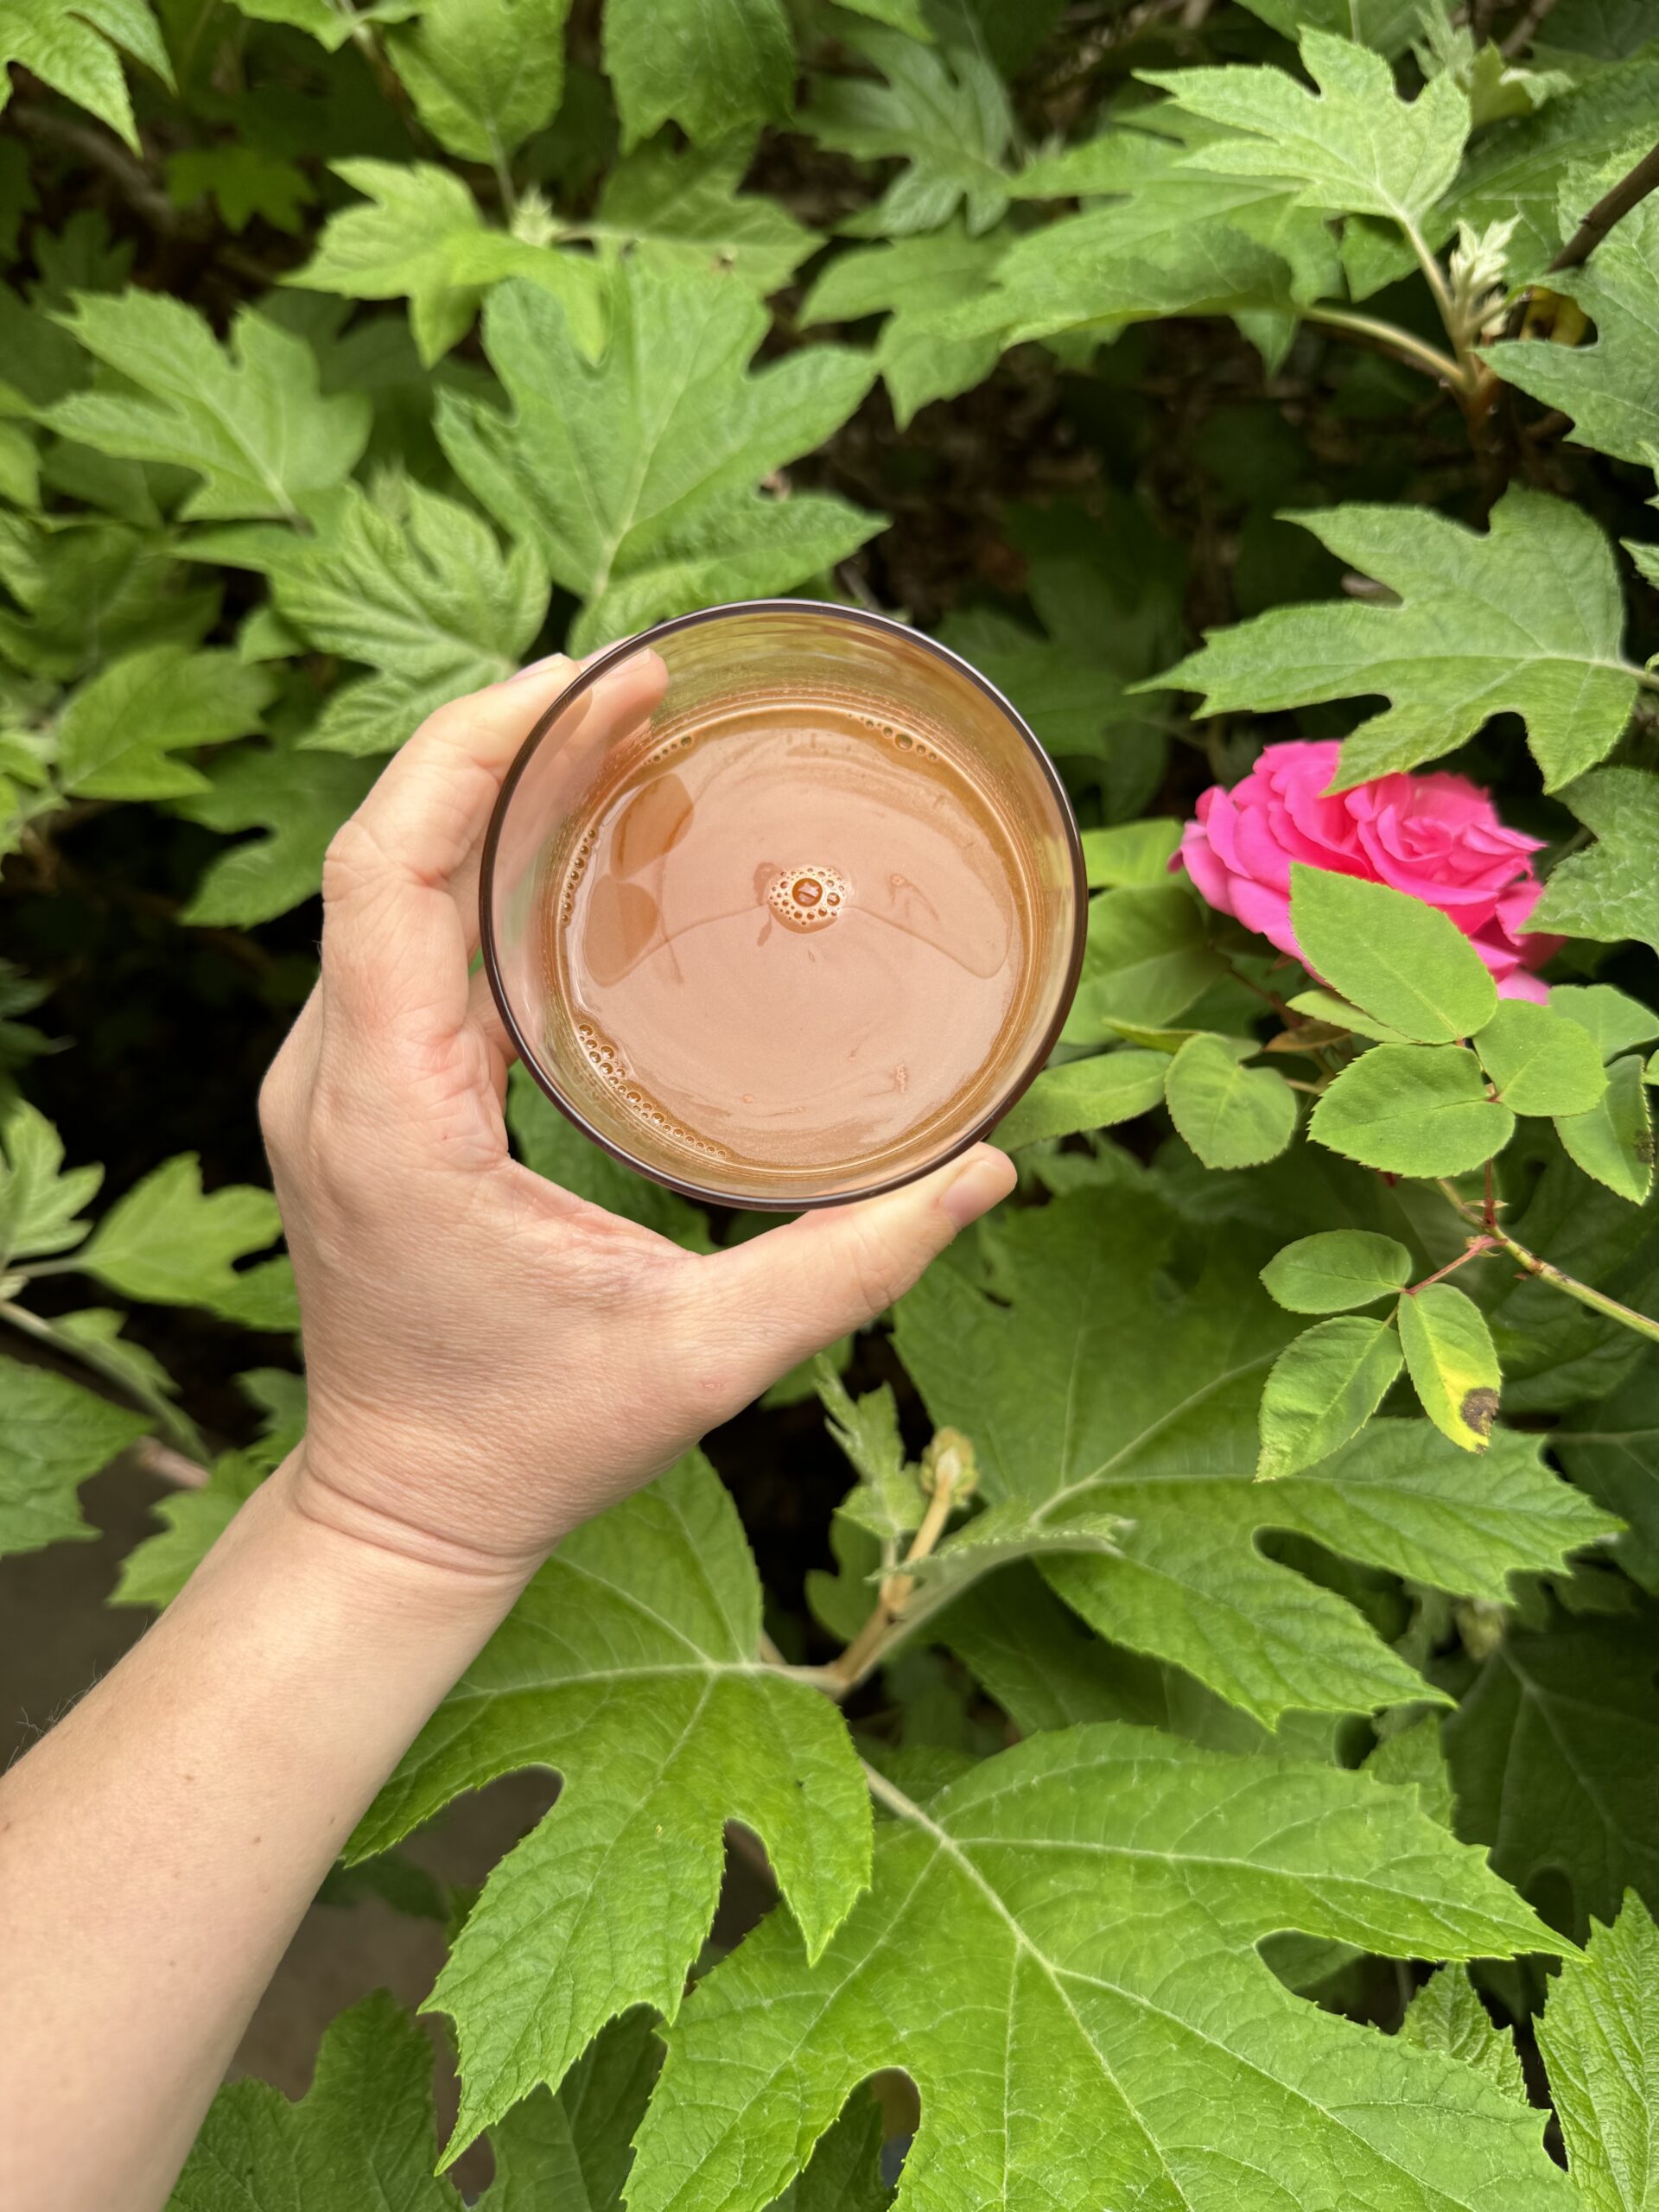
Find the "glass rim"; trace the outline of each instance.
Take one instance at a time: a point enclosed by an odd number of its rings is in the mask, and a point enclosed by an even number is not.
[[[1001,690],[960,654],[911,625],[868,609],[802,598],[772,597],[725,602],[666,620],[620,641],[588,660],[539,716],[512,759],[492,811],[482,846],[479,884],[480,953],[492,997],[520,1062],[539,1089],[574,1126],[618,1163],[688,1199],[727,1209],[794,1214],[884,1195],[921,1179],[969,1151],[1007,1115],[1041,1071],[1061,1033],[1080,979],[1087,935],[1088,883],[1080,836],[1071,802],[1054,763],[1028,723]],[[620,662],[669,635],[737,615],[794,613],[831,618],[914,645],[967,678],[1006,717],[1040,772],[1056,804],[1071,874],[1073,895],[1071,942],[1055,1009],[1041,1036],[1020,1061],[994,1106],[928,1164],[850,1191],[798,1197],[760,1198],[721,1190],[648,1164],[594,1126],[547,1073],[520,1027],[509,1001],[495,933],[493,890],[498,850],[517,786],[543,740],[571,702]]]

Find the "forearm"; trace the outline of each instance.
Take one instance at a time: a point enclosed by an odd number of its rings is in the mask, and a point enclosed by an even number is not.
[[[248,2018],[330,1863],[398,1757],[512,1602],[512,1587],[377,1551],[306,1517],[294,1507],[291,1461],[245,1507],[172,1608],[111,1675],[0,1783],[0,2107],[10,2116],[0,2161],[0,2200],[62,2212],[146,2212],[162,2202]]]

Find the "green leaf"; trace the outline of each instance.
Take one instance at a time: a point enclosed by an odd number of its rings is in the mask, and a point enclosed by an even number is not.
[[[1641,1057],[1633,1055],[1615,1061],[1608,1070],[1605,1091],[1597,1104],[1585,1112],[1554,1116],[1557,1133],[1573,1161],[1586,1173],[1633,1205],[1643,1205],[1652,1188],[1655,1150],[1651,1116],[1644,1085]]]
[[[1659,1692],[1654,1688],[1654,1619],[1648,1612],[1634,1621],[1578,1623],[1538,1635],[1510,1628],[1486,1659],[1474,1683],[1445,1726],[1445,1740],[1457,1798],[1459,1834],[1491,1847],[1493,1867],[1525,1895],[1537,1898],[1552,1923],[1582,1939],[1590,1914],[1611,1918],[1625,1888],[1634,1886],[1649,1901],[1659,1897],[1659,1847],[1652,1817],[1653,1776],[1659,1768]]]
[[[1623,216],[1583,267],[1549,275],[1548,289],[1575,302],[1597,327],[1594,344],[1577,346],[1528,340],[1489,347],[1485,358],[1498,376],[1573,418],[1574,442],[1639,464],[1659,442],[1659,371],[1655,370],[1656,340],[1659,339],[1659,210],[1648,200]],[[1585,192],[1582,175],[1576,172],[1563,188],[1563,233],[1573,231],[1599,191]]]
[[[1513,1132],[1515,1117],[1508,1108],[1490,1100],[1476,1055],[1462,1046],[1382,1046],[1370,1049],[1342,1071],[1317,1102],[1308,1127],[1313,1139],[1369,1166],[1403,1176],[1445,1176],[1477,1166],[1502,1149]]]
[[[1423,507],[1355,505],[1287,514],[1344,563],[1399,594],[1399,605],[1341,604],[1277,608],[1217,633],[1157,683],[1204,693],[1203,713],[1274,709],[1376,693],[1393,702],[1345,740],[1336,787],[1344,788],[1450,752],[1506,709],[1522,716],[1548,790],[1558,790],[1607,753],[1624,731],[1639,675],[1621,652],[1623,601],[1610,546],[1594,520],[1569,504],[1514,486],[1498,500],[1484,536]]]
[[[1306,29],[1300,37],[1301,60],[1320,90],[1314,93],[1285,73],[1258,66],[1143,73],[1185,111],[1246,136],[1200,149],[1190,158],[1194,168],[1296,181],[1303,205],[1329,214],[1370,214],[1410,228],[1421,223],[1456,177],[1471,123],[1467,99],[1449,76],[1435,77],[1411,103],[1398,98],[1391,70],[1380,56],[1320,29]]]
[[[92,1165],[63,1172],[64,1147],[53,1123],[15,1091],[0,1108],[0,1144],[3,1144],[4,1160],[0,1164],[0,1274],[13,1262],[60,1254],[78,1245],[88,1233],[89,1224],[77,1217],[97,1193],[103,1179],[103,1168]]]
[[[1243,5],[1287,38],[1294,41],[1300,32],[1312,28],[1355,40],[1394,60],[1423,32],[1424,0],[1243,0]]]
[[[1519,228],[1511,246],[1511,266],[1523,273],[1541,275],[1565,237],[1560,228],[1561,187],[1571,172],[1623,156],[1623,167],[1630,167],[1652,142],[1652,120],[1659,94],[1659,52],[1653,48],[1649,29],[1645,48],[1622,63],[1590,73],[1575,92],[1551,102],[1541,113],[1497,125],[1478,142],[1443,214],[1447,234],[1458,218],[1478,228],[1496,221],[1518,219]]]
[[[791,107],[795,63],[790,24],[779,0],[608,0],[604,16],[604,63],[613,88],[628,147],[649,137],[668,120],[679,123],[695,144],[709,143],[745,126],[786,118]]]
[[[1084,830],[1081,839],[1090,887],[1153,887],[1167,882],[1170,862],[1180,842],[1182,824],[1169,818],[1157,818],[1128,823],[1114,827]]]
[[[542,548],[555,581],[586,601],[570,636],[573,652],[700,605],[787,589],[849,555],[873,532],[875,519],[826,494],[804,493],[774,500],[756,491],[761,480],[827,438],[860,403],[873,374],[865,359],[827,346],[801,350],[751,375],[745,365],[768,324],[762,305],[730,282],[625,264],[617,270],[611,339],[597,365],[583,358],[560,305],[517,282],[499,288],[486,308],[485,346],[515,406],[512,418],[447,391],[439,399],[439,436],[459,475],[512,533]]]
[[[479,2202],[477,2212],[621,2212],[623,2191],[632,2158],[631,2139],[643,2117],[663,2056],[651,2012],[640,2007],[608,2024],[568,2075],[556,2096],[542,2088],[512,2108],[490,2133],[495,2180]]]
[[[1291,868],[1291,923],[1308,966],[1362,1010],[1407,1038],[1427,1044],[1450,1043],[1470,1036],[1492,1020],[1497,1008],[1497,986],[1475,947],[1446,913],[1385,886],[1294,862]]]
[[[437,706],[512,675],[545,619],[548,572],[533,544],[515,542],[504,554],[493,530],[474,510],[404,477],[382,476],[369,494],[351,484],[319,512],[315,534],[306,537],[276,531],[218,532],[196,542],[196,556],[262,567],[272,580],[272,604],[284,622],[317,649],[373,666],[378,673],[338,688],[301,742],[308,748],[362,755],[394,751]]]
[[[195,1569],[270,1471],[263,1454],[254,1452],[232,1452],[215,1461],[207,1482],[200,1488],[178,1490],[160,1499],[151,1510],[163,1524],[162,1532],[145,1537],[123,1559],[118,1580],[109,1603],[162,1610],[177,1596]]]
[[[391,162],[360,157],[333,163],[334,173],[370,203],[349,206],[331,216],[309,260],[289,281],[309,289],[359,299],[410,298],[412,330],[422,364],[429,366],[467,333],[487,289],[511,276],[520,276],[562,300],[583,353],[596,355],[604,340],[603,279],[593,257],[530,243],[487,226],[473,195],[461,179],[435,164]]]
[[[936,314],[932,324],[940,339],[957,343],[995,332],[1007,343],[1073,330],[1110,339],[1127,323],[1180,314],[1287,313],[1296,302],[1335,291],[1341,282],[1334,245],[1321,219],[1298,207],[1294,186],[1281,179],[1200,174],[1185,157],[1218,135],[1166,108],[1149,114],[1155,129],[1124,128],[1029,164],[1014,182],[1021,197],[1076,193],[1108,200],[1015,239],[998,263],[986,296]]]
[[[1316,1022],[1322,1022],[1382,1043],[1402,1043],[1408,1041],[1398,1032],[1367,1016],[1333,993],[1314,988],[1293,996],[1288,1001],[1293,1010]]]
[[[868,1877],[868,1802],[842,1719],[817,1693],[760,1659],[760,1591],[734,1507],[706,1463],[694,1454],[637,1496],[567,1537],[412,1747],[359,1828],[350,1855],[368,1856],[397,1840],[460,1792],[524,1765],[554,1766],[565,1778],[556,1807],[495,1869],[450,1954],[432,1999],[455,2023],[465,2092],[449,2157],[540,2082],[556,2083],[607,2018],[644,2001],[672,2018],[713,1914],[721,1878],[723,1822],[739,1818],[763,1840],[797,1926],[814,1954],[823,1948]]]
[[[1522,2107],[1529,2102],[1525,2080],[1511,2033],[1496,2026],[1470,1980],[1466,1968],[1447,1966],[1440,1968],[1416,1991],[1408,2007],[1399,2031],[1402,2040],[1419,2048],[1437,2050],[1475,2069],[1496,2088]]]
[[[1262,1271],[1262,1280],[1276,1303],[1289,1311],[1300,1313],[1332,1313],[1368,1305],[1405,1287],[1412,1270],[1411,1253],[1394,1238],[1372,1232],[1349,1230],[1319,1232],[1285,1246]]]
[[[1243,2212],[1324,2201],[1486,2205],[1494,2189],[1516,2209],[1567,2204],[1566,2185],[1539,2149],[1541,2121],[1465,2067],[1323,2013],[1281,1987],[1255,1945],[1284,1928],[1404,1956],[1509,1953],[1539,1942],[1536,1925],[1483,1867],[1402,1793],[1336,1768],[1236,1758],[1109,1722],[1034,1738],[982,1764],[922,1805],[886,1783],[873,1886],[822,1958],[811,1959],[784,1916],[774,1915],[705,1980],[669,2036],[670,2056],[639,2139],[629,2212],[754,2212],[798,2170],[856,2083],[887,2065],[917,2069],[923,2077],[922,2124],[905,2163],[904,2194],[915,2204],[1228,2204]]]
[[[1476,1039],[1476,1050],[1503,1103],[1518,1115],[1550,1116],[1588,1112],[1599,1102],[1608,1085],[1594,1033],[1561,1011],[1522,1001],[1506,1000]]]
[[[1262,1526],[1295,1529],[1332,1551],[1447,1588],[1504,1597],[1503,1572],[1609,1530],[1609,1520],[1541,1466],[1538,1439],[1501,1433],[1472,1480],[1469,1461],[1421,1421],[1380,1421],[1318,1470],[1256,1485],[1258,1406],[1268,1370],[1295,1325],[1273,1306],[1253,1272],[1260,1259],[1236,1224],[1220,1235],[1207,1218],[1192,1231],[1141,1191],[1084,1190],[997,1222],[992,1296],[952,1268],[933,1268],[895,1309],[895,1343],[936,1426],[955,1426],[974,1442],[986,1510],[939,1548],[938,1589],[1026,1550],[1066,1603],[1112,1641],[1180,1666],[1270,1726],[1281,1712],[1358,1710],[1422,1696],[1422,1683],[1342,1599],[1262,1554],[1255,1537]]]
[[[1123,1122],[1155,1108],[1163,1099],[1166,1057],[1160,1052],[1131,1050],[1109,1052],[1052,1067],[1042,1072],[995,1129],[994,1141],[1007,1149]]]
[[[227,143],[172,155],[165,164],[168,194],[178,207],[190,207],[211,194],[229,229],[239,234],[256,216],[293,235],[303,230],[303,211],[317,196],[303,172],[291,162],[276,158],[256,147],[241,143]]]
[[[829,1432],[859,1475],[859,1483],[836,1510],[879,1540],[905,1536],[919,1526],[926,1504],[916,1466],[908,1461],[899,1428],[896,1400],[888,1384],[854,1400],[826,1357],[820,1355],[814,1363],[814,1385],[824,1408]]]
[[[1498,1408],[1501,1376],[1498,1360],[1484,1317],[1467,1295],[1448,1283],[1433,1284],[1402,1297],[1398,1310],[1400,1336],[1408,1373],[1423,1408],[1442,1433],[1465,1451],[1484,1452],[1488,1446]]]
[[[77,1487],[149,1427],[149,1421],[47,1370],[0,1357],[0,1555],[35,1551],[55,1541],[92,1538],[96,1533],[82,1518],[75,1498]]]
[[[1612,1925],[1593,1925],[1584,1955],[1567,1961],[1552,1986],[1537,2034],[1567,2155],[1570,2176],[1588,2212],[1649,2212],[1659,2169],[1659,1930],[1637,1895],[1630,1892]]]
[[[423,124],[449,153],[502,169],[524,139],[553,120],[564,87],[564,29],[571,0],[423,0],[418,21],[390,31],[385,43]]]
[[[623,1165],[578,1129],[543,1093],[521,1065],[509,1077],[506,1117],[520,1160],[535,1173],[609,1213],[636,1223],[693,1251],[708,1252],[713,1249],[708,1217],[701,1207]]]
[[[194,645],[213,625],[219,606],[217,589],[195,589],[188,572],[137,530],[99,520],[48,530],[0,511],[0,581],[23,611],[22,618],[0,606],[0,653],[19,668],[60,683],[93,671],[123,650],[171,640]]]
[[[269,1246],[281,1232],[281,1221],[275,1199],[270,1192],[250,1185],[231,1185],[205,1196],[197,1155],[187,1152],[165,1162],[134,1186],[108,1211],[79,1255],[85,1270],[129,1298],[164,1304],[201,1304],[232,1292],[237,1283],[232,1262]]]
[[[1557,986],[1550,992],[1549,1010],[1578,1024],[1592,1035],[1600,1060],[1607,1062],[1634,1047],[1659,1036],[1659,1013],[1605,983],[1584,986]]]
[[[366,33],[370,25],[402,22],[418,11],[423,0],[372,0],[372,4],[355,6],[353,0],[233,0],[240,14],[258,21],[288,25],[305,32],[331,53]]]
[[[641,249],[663,265],[682,265],[699,273],[726,272],[762,296],[779,289],[823,240],[771,198],[738,191],[755,154],[753,134],[741,131],[700,148],[678,147],[666,134],[640,146],[610,170],[594,215],[581,230],[595,242]]]
[[[1659,849],[1659,776],[1635,768],[1614,766],[1580,779],[1563,794],[1566,803],[1599,841],[1589,852],[1570,854],[1555,866],[1530,919],[1532,927],[1611,943],[1632,936],[1659,951],[1659,871],[1653,867],[1653,853]]]
[[[1098,1042],[1106,1019],[1157,1026],[1173,1019],[1225,972],[1224,964],[1208,946],[1203,911],[1189,893],[1178,884],[1109,890],[1091,900],[1081,984],[1064,1033],[1066,1042]]]
[[[80,798],[156,799],[205,791],[207,780],[196,767],[175,757],[182,747],[222,743],[260,730],[260,715],[276,688],[266,672],[243,665],[227,651],[191,652],[181,645],[164,643],[133,652],[112,663],[73,696],[58,721],[58,772],[62,789]]]
[[[1319,1323],[1295,1338],[1276,1359],[1267,1381],[1261,1405],[1261,1452],[1255,1476],[1261,1481],[1278,1479],[1324,1459],[1357,1433],[1376,1411],[1402,1367],[1401,1344],[1390,1323],[1345,1317]]]
[[[1261,1163],[1281,1153],[1294,1134],[1297,1117],[1296,1095],[1274,1069],[1245,1069],[1225,1041],[1203,1033],[1188,1039],[1167,1064],[1165,1088],[1169,1110],[1179,1134],[1208,1168],[1236,1168]]]
[[[953,340],[940,337],[935,325],[939,314],[980,296],[1008,242],[1001,233],[975,236],[958,216],[944,226],[922,235],[852,249],[832,258],[810,289],[798,316],[802,326],[853,321],[880,313],[887,317],[877,342],[876,358],[902,429],[928,401],[968,390],[990,373],[1001,346],[995,332]]]
[[[334,833],[366,796],[378,765],[301,751],[291,739],[269,745],[244,746],[209,765],[205,790],[177,803],[175,810],[196,823],[226,835],[253,830],[267,834],[238,842],[210,861],[181,913],[181,920],[197,926],[251,928],[281,915],[319,891],[325,851]]]
[[[1014,125],[1007,90],[993,64],[965,45],[943,49],[887,30],[848,26],[844,41],[879,68],[885,83],[857,76],[817,77],[802,124],[820,144],[867,162],[898,157],[906,164],[877,203],[842,226],[851,235],[894,238],[937,230],[960,210],[969,234],[977,237],[1000,221],[1008,206],[1008,181],[1004,164]]]
[[[397,2212],[461,2212],[461,2201],[451,2185],[432,2176],[436,2155],[430,2044],[388,1993],[380,1990],[333,2022],[323,2037],[310,2090],[297,2105],[264,2082],[244,2078],[219,2089],[168,2202],[168,2212],[286,2212],[303,2205],[308,2212],[352,2212],[372,2203],[397,2207]]]
[[[189,519],[276,517],[296,523],[305,499],[345,480],[363,449],[371,420],[368,401],[356,393],[321,397],[315,358],[307,345],[250,308],[238,315],[228,348],[219,346],[203,318],[180,301],[134,289],[117,296],[81,294],[65,325],[93,355],[116,370],[129,389],[100,388],[69,395],[43,412],[50,427],[115,457],[174,464],[194,470],[203,480],[181,511]]]
[[[166,48],[146,0],[10,0],[0,38],[0,110],[5,106],[10,88],[6,65],[19,64],[54,90],[99,118],[137,154],[141,150],[128,92],[113,47],[118,47],[154,70],[170,89],[175,82]]]
[[[1611,1548],[1624,1569],[1650,1594],[1659,1596],[1659,1356],[1649,1351],[1633,1371],[1601,1401],[1571,1409],[1550,1437],[1571,1479],[1627,1524]]]

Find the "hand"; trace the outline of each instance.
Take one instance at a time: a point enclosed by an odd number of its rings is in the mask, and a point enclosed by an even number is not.
[[[803,1217],[716,1255],[694,1255],[546,1182],[511,1158],[502,1109],[511,1052],[482,974],[467,975],[478,937],[478,874],[482,837],[502,779],[522,740],[572,675],[572,664],[557,658],[439,710],[410,741],[333,842],[325,864],[321,977],[266,1078],[260,1110],[299,1286],[309,1384],[309,1431],[289,1476],[294,1502],[311,1517],[375,1546],[466,1573],[522,1581],[569,1528],[637,1487],[803,1358],[871,1319],[911,1286],[956,1233],[1007,1194],[1014,1175],[1005,1156],[983,1146],[898,1192]]]

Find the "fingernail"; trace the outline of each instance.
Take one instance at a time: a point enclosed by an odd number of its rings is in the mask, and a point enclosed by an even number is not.
[[[988,1212],[1013,1189],[1017,1177],[1013,1164],[1006,1155],[988,1147],[977,1149],[942,1194],[939,1201],[942,1210],[957,1230],[963,1230]]]
[[[571,664],[563,653],[554,653],[534,661],[516,672],[510,681],[518,682],[556,668],[568,667]]]

